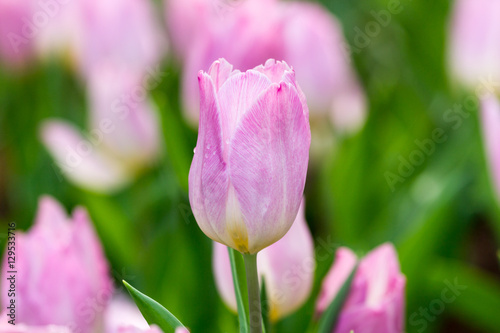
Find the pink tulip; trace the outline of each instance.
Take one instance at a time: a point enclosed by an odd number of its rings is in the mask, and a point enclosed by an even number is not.
[[[155,325],[153,325],[149,328],[145,329],[141,329],[134,326],[127,326],[121,327],[116,331],[114,332],[119,333],[162,333],[162,330]],[[105,332],[108,333],[110,332]],[[177,333],[177,329],[176,332]]]
[[[207,69],[214,60],[224,57],[237,68],[244,70],[251,69],[269,58],[282,59],[293,65],[297,73],[297,79],[310,103],[311,115],[330,117],[338,128],[345,130],[354,130],[360,127],[364,121],[366,110],[366,100],[358,81],[349,64],[349,58],[341,28],[333,16],[319,6],[303,2],[282,2],[271,0],[234,1],[192,0],[167,0],[167,21],[175,49],[184,62],[183,83],[183,98],[188,118],[196,123],[199,117],[197,101],[199,97],[194,78],[199,69]]]
[[[200,96],[200,120],[198,140],[189,175],[189,197],[194,216],[203,232],[209,237],[241,252],[254,254],[283,237],[294,221],[302,199],[307,169],[310,135],[307,106],[302,92],[296,83],[294,72],[286,63],[268,60],[265,65],[243,72],[236,71],[225,59],[220,59],[211,66],[208,73],[199,72]]]
[[[29,326],[24,324],[20,324],[16,319],[15,325],[11,325],[8,321],[12,319],[5,314],[0,315],[0,332],[5,333],[73,333],[69,328],[61,326],[50,325],[44,326]]]
[[[305,219],[303,206],[300,210],[293,225],[283,238],[261,251],[258,255],[258,273],[265,279],[270,318],[274,322],[292,313],[303,305],[310,294],[313,282],[315,265],[313,240]],[[214,241],[213,264],[214,272],[217,288],[223,300],[232,310],[236,311],[236,301],[227,247]]]
[[[360,128],[366,117],[366,102],[365,97],[357,78],[350,65],[347,43],[344,38],[341,25],[333,16],[317,4],[309,3],[292,2],[282,6],[285,8],[284,41],[284,59],[293,66],[297,74],[297,79],[308,100],[312,115],[319,117],[323,115],[329,116],[337,129],[354,132]]]
[[[492,175],[494,187],[496,192],[497,198],[500,199],[500,120],[500,103],[496,97],[492,95],[483,97],[481,104],[481,120],[483,132],[483,137],[487,159],[489,163],[490,171]]]
[[[186,328],[182,327],[178,327],[177,329],[176,327],[175,333],[189,333],[189,332]]]
[[[404,292],[406,281],[405,277],[401,274],[396,252],[392,244],[386,243],[373,250],[364,258],[360,262],[347,298],[339,317],[334,332],[339,333],[349,332],[353,330],[358,333],[376,332],[399,333],[403,332],[404,326],[404,313],[405,309],[404,298]],[[334,264],[322,283],[322,287],[317,304],[317,310],[322,313],[332,301],[356,264],[357,259],[355,254],[347,248],[340,248],[337,252]]]
[[[449,51],[449,57],[452,74],[460,81],[471,88],[475,88],[485,80],[491,80],[496,81],[500,80],[500,20],[498,20],[500,13],[500,2],[496,0],[456,0],[453,11],[451,23],[451,31]]]
[[[120,294],[116,294],[113,298],[105,310],[104,319],[104,331],[107,333],[116,333],[121,332],[126,328],[130,329],[134,328],[142,332],[149,330],[149,325],[135,304],[128,298]]]
[[[60,2],[54,0],[52,10],[53,14],[48,24],[41,29],[37,38],[37,46],[39,53],[45,56],[57,53],[69,54],[78,71],[86,78],[104,63],[140,74],[157,64],[166,48],[165,39],[159,27],[158,21],[154,14],[154,9],[150,1],[127,0],[111,0],[107,1],[89,0],[76,0]]]
[[[28,0],[21,1],[15,0],[0,0],[0,60],[10,65],[19,66],[25,63],[28,58],[32,55],[34,42],[35,33],[29,25],[32,18],[33,2]]]
[[[159,72],[145,73],[143,77],[138,77],[133,73],[120,71],[114,68],[106,66],[90,76],[89,81],[90,126],[86,136],[81,135],[78,130],[63,121],[53,120],[46,121],[42,126],[41,132],[42,140],[55,159],[63,175],[78,186],[100,192],[109,192],[119,189],[132,180],[136,173],[153,163],[160,153],[160,134],[159,121],[155,110],[147,95],[150,89],[157,85],[163,74]]]
[[[106,1],[91,0],[82,2],[80,17],[83,28],[80,67],[85,77],[91,74],[103,64],[110,64],[121,69],[126,69],[139,75],[143,73],[157,65],[166,49],[166,43],[154,12],[153,3],[149,1],[127,0],[110,0]]]
[[[108,266],[101,246],[85,210],[77,207],[72,217],[68,217],[62,207],[50,197],[43,197],[40,201],[35,223],[29,232],[23,233],[18,231],[16,235],[16,259],[15,268],[17,272],[16,281],[16,319],[18,323],[32,326],[59,325],[69,327],[72,331],[85,333],[92,332],[101,320],[105,308],[112,294],[112,281],[108,272]],[[9,286],[3,278],[1,288],[2,308],[10,302],[7,291]],[[2,276],[6,276],[8,271],[7,256],[4,256]]]

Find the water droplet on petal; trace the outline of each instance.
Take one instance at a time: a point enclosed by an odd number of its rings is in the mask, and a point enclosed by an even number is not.
[[[196,153],[196,146],[193,150],[193,153]]]

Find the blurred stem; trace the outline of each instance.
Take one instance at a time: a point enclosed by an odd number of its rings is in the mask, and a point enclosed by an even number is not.
[[[249,311],[250,333],[262,333],[262,324],[261,305],[260,298],[259,279],[257,269],[257,254],[243,254],[244,261],[247,280],[248,295],[249,307]]]

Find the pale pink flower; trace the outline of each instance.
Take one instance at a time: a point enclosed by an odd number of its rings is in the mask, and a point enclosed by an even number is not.
[[[261,251],[258,255],[258,273],[265,281],[267,293],[268,309],[271,320],[275,321],[292,313],[305,303],[309,296],[312,288],[315,268],[314,249],[313,240],[305,219],[303,206],[302,205],[293,224],[283,238]],[[213,256],[213,270],[218,291],[224,301],[232,310],[236,311],[236,302],[229,258],[227,247],[214,241]]]
[[[113,291],[108,265],[99,241],[86,211],[81,208],[75,209],[72,216],[68,217],[63,208],[51,197],[41,197],[34,226],[26,233],[18,231],[16,235],[16,261],[15,266],[16,274],[16,318],[19,323],[35,326],[58,325],[85,333],[91,333],[99,323]],[[2,305],[10,302],[7,291],[10,285],[6,279],[1,279]],[[7,255],[4,255],[2,277],[7,276],[12,268],[8,264]]]
[[[376,248],[360,261],[348,295],[333,332],[338,333],[353,331],[359,333],[379,332],[396,333],[403,333],[404,325],[405,303],[404,293],[406,280],[400,269],[396,251],[392,244],[386,243]],[[337,252],[334,264],[322,283],[322,288],[317,303],[317,312],[323,312],[334,299],[343,284],[352,271],[357,261],[356,255],[350,250],[346,248],[340,248]]]
[[[296,83],[294,72],[286,63],[269,60],[265,64],[244,72],[236,71],[225,59],[215,61],[208,72],[199,74],[201,116],[197,144],[189,175],[189,197],[194,216],[203,232],[212,239],[245,253],[256,253],[283,237],[294,221],[302,199],[307,169],[310,141],[310,133],[307,106],[302,92]]]

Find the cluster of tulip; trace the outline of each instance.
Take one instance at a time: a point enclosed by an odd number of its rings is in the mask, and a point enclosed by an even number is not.
[[[200,127],[189,176],[189,202],[200,229],[213,241],[213,271],[219,293],[228,307],[238,312],[241,332],[257,332],[298,310],[312,295],[315,261],[314,241],[305,219],[304,193],[310,153],[314,158],[324,137],[321,126],[326,116],[337,131],[352,132],[363,126],[367,108],[364,94],[350,64],[342,32],[334,17],[317,4],[271,0],[257,0],[214,4],[209,0],[166,0],[166,22],[174,51],[183,64],[183,100],[187,118]],[[167,47],[150,2],[134,0],[90,1],[0,1],[0,57],[21,69],[36,55],[68,54],[87,91],[89,103],[89,131],[85,136],[64,120],[47,120],[41,127],[41,139],[69,181],[80,187],[101,192],[117,191],[133,179],[134,175],[157,159],[161,149],[160,131],[154,103],[146,96],[163,74],[156,69]],[[16,327],[8,324],[8,285],[1,280],[2,310],[0,332],[156,333],[163,331],[187,332],[186,326],[156,302],[127,285],[139,309],[123,296],[111,277],[109,265],[85,209],[77,208],[70,218],[55,200],[45,196],[40,201],[35,223],[27,233],[17,233]],[[404,332],[406,277],[401,273],[396,251],[392,244],[384,243],[360,259],[350,248],[338,247],[333,265],[323,280],[315,308],[320,327],[329,332]],[[473,86],[492,73],[500,78],[500,49],[492,39],[476,46],[481,30],[491,29],[491,36],[500,36],[500,26],[492,14],[500,12],[500,4],[494,0],[457,0],[450,53],[453,72],[459,80]],[[500,101],[491,94],[482,97],[485,139],[500,196]],[[471,27],[479,21],[471,13],[480,16],[485,29]],[[4,257],[2,276],[9,270]]]

